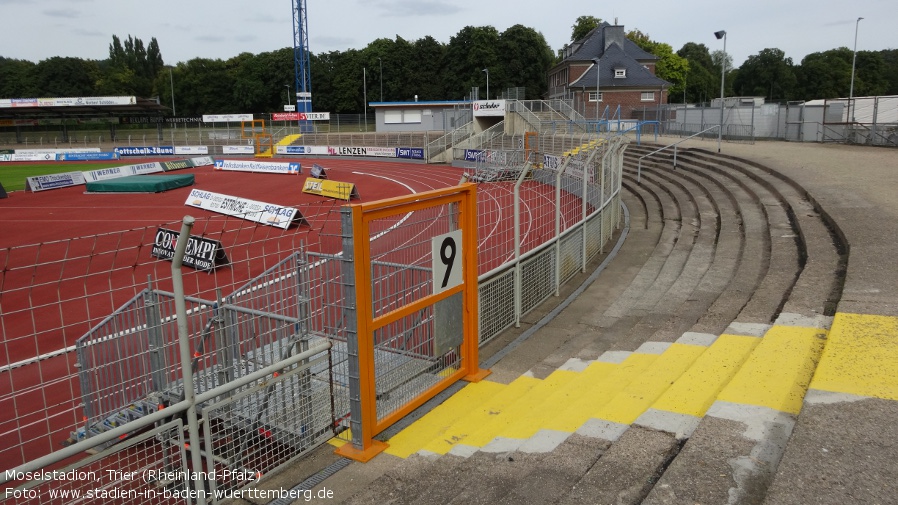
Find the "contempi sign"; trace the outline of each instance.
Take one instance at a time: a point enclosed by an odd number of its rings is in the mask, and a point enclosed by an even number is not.
[[[191,235],[188,240],[183,260],[183,264],[198,270],[211,270],[219,266],[227,264],[229,260],[219,241]],[[151,253],[155,257],[172,262],[179,235],[179,232],[162,228],[158,228]]]

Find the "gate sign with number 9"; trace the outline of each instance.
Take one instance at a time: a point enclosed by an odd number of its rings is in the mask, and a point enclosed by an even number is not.
[[[432,238],[432,255],[433,291],[434,295],[463,283],[462,260],[462,230],[457,230]]]

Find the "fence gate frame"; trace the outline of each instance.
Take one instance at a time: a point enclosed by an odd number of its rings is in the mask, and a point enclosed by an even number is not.
[[[349,381],[352,442],[337,448],[336,454],[365,463],[387,448],[388,444],[372,438],[457,381],[478,382],[491,372],[479,367],[477,240],[477,217],[476,184],[464,183],[458,186],[377,201],[344,206],[342,216],[343,257],[344,299],[346,310],[346,330],[349,359]],[[458,214],[457,227],[462,233],[462,279],[459,284],[425,296],[374,318],[372,284],[371,231],[369,226],[372,221],[441,205],[452,207]],[[377,415],[374,332],[399,319],[459,293],[462,299],[463,340],[458,349],[460,359],[458,368],[380,420]]]

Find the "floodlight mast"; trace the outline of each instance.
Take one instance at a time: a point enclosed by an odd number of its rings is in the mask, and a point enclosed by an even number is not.
[[[726,47],[726,37],[727,33],[724,29],[713,33],[718,40],[723,39],[724,43],[723,48],[723,52],[721,64],[721,85],[720,98],[721,102],[720,107],[720,120],[718,136],[718,154],[721,150],[722,132],[724,124],[724,89],[726,64],[727,60]]]
[[[853,91],[855,76],[855,72],[857,49],[857,41],[859,22],[865,18],[861,17],[858,17],[856,23],[856,27],[854,40],[854,44],[851,77],[850,84],[849,101],[848,105],[851,112],[850,116],[851,118],[851,122],[855,122],[855,107],[853,107]]]
[[[293,22],[294,42],[293,46],[294,58],[294,72],[297,112],[312,112],[311,95],[310,66],[307,20],[306,0],[290,0],[293,4]]]

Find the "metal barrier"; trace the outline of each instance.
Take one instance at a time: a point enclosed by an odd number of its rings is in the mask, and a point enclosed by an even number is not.
[[[477,331],[477,211],[474,184],[464,184],[458,187],[432,191],[344,208],[342,223],[344,238],[344,279],[353,279],[354,289],[344,291],[351,314],[347,316],[352,443],[341,446],[337,453],[365,462],[386,448],[386,444],[372,439],[375,435],[459,379],[478,381],[488,373],[479,369]],[[371,240],[386,235],[392,240]]]
[[[369,279],[360,284],[350,260],[360,257],[354,247],[337,247],[347,236],[327,235],[305,242],[299,230],[288,233],[210,219],[203,236],[238,237],[245,243],[225,246],[235,251],[227,282],[203,272],[190,273],[184,317],[176,317],[172,293],[159,288],[168,282],[154,260],[147,276],[146,261],[119,244],[150,244],[155,229],[0,251],[4,292],[0,322],[8,347],[33,341],[37,349],[45,337],[76,332],[83,338],[69,350],[77,350],[83,366],[57,378],[48,374],[69,349],[56,350],[48,359],[11,360],[0,372],[18,376],[36,371],[47,380],[32,388],[0,392],[0,403],[16,413],[12,402],[49,391],[82,391],[82,402],[59,403],[63,416],[46,408],[19,417],[5,435],[18,434],[21,445],[8,444],[6,455],[23,456],[25,466],[9,459],[18,469],[45,469],[90,447],[109,462],[128,454],[130,440],[139,440],[162,456],[182,440],[153,430],[156,422],[178,418],[188,411],[184,381],[186,369],[198,411],[209,430],[199,433],[203,466],[268,473],[335,435],[345,439],[377,432],[459,376],[477,375],[476,347],[499,334],[548,297],[599,253],[619,223],[623,137],[596,143],[596,136],[540,135],[534,150],[542,155],[507,181],[478,184],[479,210],[463,212],[459,200],[441,201],[435,214],[422,208],[387,216],[393,201],[368,226]],[[501,223],[507,227],[476,247],[480,277],[464,284],[478,286],[479,307],[467,301],[465,312],[475,318],[464,345],[450,345],[437,332],[445,299],[434,300],[433,265],[447,265],[450,249],[434,256],[432,243],[416,232],[440,225],[444,234],[455,230],[475,215],[485,224]],[[90,327],[71,319],[68,301],[41,294],[67,292],[68,276],[84,266],[71,282],[87,286],[119,286],[124,279],[153,278],[101,292],[100,305],[90,291],[80,300],[86,312],[95,312],[118,299],[119,310]],[[34,459],[26,448],[45,438],[58,445],[56,435],[23,434],[20,427],[37,427],[72,418],[66,434],[77,426],[83,431],[70,447]],[[365,399],[352,392],[365,351],[358,348],[355,310],[368,309],[373,378]],[[487,148],[504,147],[506,167],[526,159],[513,148],[523,144],[523,138],[495,139]],[[182,322],[191,353],[184,369],[175,340]],[[207,488],[230,493],[250,481],[204,483]],[[356,285],[370,286],[367,303],[356,303]],[[327,341],[327,354],[303,354],[303,349],[318,349]],[[64,316],[62,331],[52,318],[53,310]],[[327,207],[307,212],[327,220]],[[45,484],[21,480],[19,489]],[[34,283],[28,288],[13,287],[29,279]],[[525,225],[540,233],[521,234]],[[464,290],[446,292],[447,300]],[[134,502],[160,502],[160,497]],[[307,252],[310,243],[321,252]]]

